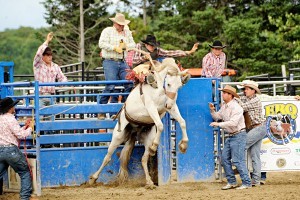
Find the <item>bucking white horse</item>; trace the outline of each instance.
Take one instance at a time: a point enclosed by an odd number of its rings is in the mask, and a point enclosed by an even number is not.
[[[188,138],[186,130],[186,124],[179,111],[176,101],[178,93],[178,89],[186,82],[188,81],[189,77],[186,71],[180,71],[173,58],[165,58],[161,64],[156,62],[155,67],[156,71],[154,72],[157,82],[158,88],[154,88],[147,84],[141,83],[135,87],[129,95],[121,111],[118,115],[118,122],[114,129],[111,142],[108,148],[108,151],[100,167],[89,179],[89,184],[93,184],[95,183],[104,167],[108,164],[114,151],[120,144],[125,143],[120,156],[120,165],[121,165],[118,177],[120,182],[126,180],[128,176],[128,172],[127,165],[134,146],[137,139],[145,145],[145,151],[142,158],[142,164],[146,178],[146,187],[154,187],[153,182],[150,177],[147,165],[149,157],[155,155],[160,141],[161,134],[163,130],[163,124],[161,120],[167,111],[173,118],[179,122],[182,132],[182,139],[179,143],[179,148],[182,153],[185,153],[188,145]]]

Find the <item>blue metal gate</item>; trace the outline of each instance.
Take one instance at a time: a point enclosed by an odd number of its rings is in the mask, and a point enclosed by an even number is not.
[[[60,120],[40,121],[39,116],[50,116],[62,112],[67,115],[79,115],[95,113],[112,112],[116,112],[121,108],[122,104],[103,105],[95,104],[81,104],[75,105],[60,104],[39,110],[38,102],[40,97],[37,91],[39,86],[80,85],[93,85],[107,83],[104,81],[97,81],[93,82],[83,82],[40,84],[35,82],[35,95],[18,96],[15,98],[25,99],[26,105],[24,108],[19,107],[19,111],[17,116],[31,116],[33,111],[35,116],[37,137],[36,142],[28,152],[36,155],[37,171],[38,194],[41,194],[41,187],[49,187],[65,185],[79,185],[87,181],[89,176],[98,169],[107,151],[107,146],[98,146],[82,145],[83,143],[106,142],[110,142],[112,136],[110,132],[102,133],[87,133],[89,134],[76,133],[41,135],[41,131],[81,130],[92,129],[111,129],[115,126],[116,122],[111,120],[94,120],[90,119],[82,120]],[[180,89],[177,102],[182,115],[186,121],[189,140],[189,146],[186,154],[179,154],[176,143],[177,166],[177,179],[180,182],[193,181],[200,181],[211,179],[214,174],[214,156],[213,129],[208,125],[212,120],[209,112],[208,103],[213,101],[212,92],[212,79],[191,79],[185,86]],[[158,172],[158,184],[161,185],[169,183],[171,179],[172,164],[171,125],[171,121],[168,114],[164,119],[164,130],[162,134],[161,141],[157,154]],[[122,148],[118,148],[112,158],[112,160],[105,168],[101,174],[98,181],[106,183],[114,179],[118,173],[119,167],[118,155]],[[138,177],[145,176],[140,162],[144,150],[144,146],[136,146],[134,150],[133,156],[130,161],[129,168],[132,176]],[[20,87],[28,87],[34,83],[8,83],[0,85],[5,96],[14,96],[11,89],[14,85]],[[41,148],[41,145],[46,145],[73,144],[76,143],[81,143],[81,145],[74,147],[52,148]],[[99,97],[104,94],[75,94],[80,98],[94,96],[99,103]],[[181,131],[177,123],[176,128],[176,136],[177,144],[181,137]],[[68,95],[47,96],[53,100],[57,97],[68,97]],[[29,105],[30,99],[34,99],[34,106]],[[127,82],[120,81],[120,84]],[[28,138],[28,142],[32,138]]]

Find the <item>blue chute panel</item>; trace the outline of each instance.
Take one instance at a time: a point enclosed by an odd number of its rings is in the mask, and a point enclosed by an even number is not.
[[[180,89],[179,92],[177,103],[182,116],[186,120],[187,132],[189,138],[189,142],[187,151],[185,154],[179,153],[178,144],[182,137],[182,132],[178,123],[176,123],[176,147],[177,163],[176,161],[177,169],[177,181],[179,182],[200,181],[213,179],[215,167],[214,164],[214,143],[213,128],[208,125],[213,121],[207,104],[212,101],[213,97],[212,88],[212,80],[204,78],[196,78],[190,80],[187,84]]]

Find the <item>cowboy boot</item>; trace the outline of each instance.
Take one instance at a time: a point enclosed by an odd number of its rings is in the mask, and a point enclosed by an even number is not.
[[[149,73],[146,78],[146,83],[147,83],[154,88],[158,88],[157,83],[157,82],[154,75],[151,73]]]

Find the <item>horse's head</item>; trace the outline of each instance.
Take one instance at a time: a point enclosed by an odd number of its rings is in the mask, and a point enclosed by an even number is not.
[[[176,102],[177,97],[178,89],[189,80],[190,76],[191,75],[187,74],[187,70],[183,71],[180,71],[174,59],[172,59],[168,58],[163,61],[163,65],[165,65],[167,64],[168,69],[167,73],[165,77],[164,84],[165,91],[168,98],[167,97],[166,105],[165,105],[167,109],[171,109]]]

